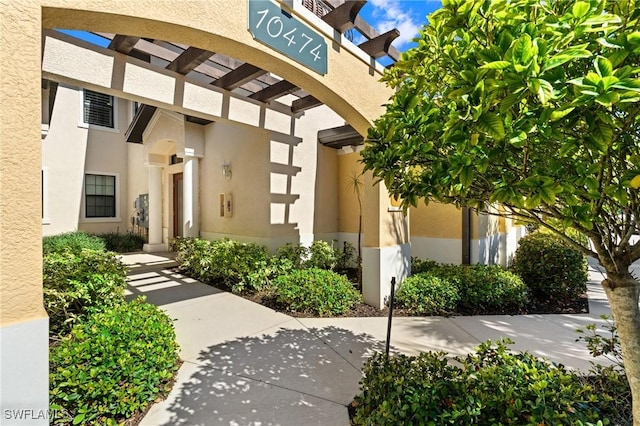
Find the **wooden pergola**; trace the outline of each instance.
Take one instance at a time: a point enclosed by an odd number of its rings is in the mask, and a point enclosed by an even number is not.
[[[110,41],[107,48],[172,71],[255,100],[290,110],[294,114],[323,105],[320,101],[290,82],[272,75],[267,71],[255,66],[215,52],[167,41],[142,38],[120,34],[94,33]],[[400,35],[396,28],[381,35],[358,15],[367,0],[302,0],[305,6],[341,34],[350,31],[357,31],[366,40],[357,46],[374,59],[387,55],[394,61],[398,60],[399,52],[390,43]],[[350,125],[324,130],[319,133],[319,142],[334,148],[361,144],[363,139]],[[142,143],[142,135],[157,107],[141,104],[126,133],[128,143]],[[278,99],[289,94],[296,96],[289,106],[279,102]],[[188,121],[204,125],[212,121],[194,117],[187,117]],[[51,90],[55,90],[55,84],[50,84]]]

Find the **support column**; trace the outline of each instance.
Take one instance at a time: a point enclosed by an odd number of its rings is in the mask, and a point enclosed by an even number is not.
[[[148,175],[149,197],[149,224],[148,243],[144,245],[143,250],[146,252],[166,251],[167,249],[163,243],[162,234],[162,168],[158,166],[150,166]]]
[[[14,426],[27,425],[47,425],[51,419],[49,411],[49,371],[48,318],[43,305],[42,274],[41,157],[41,122],[39,106],[41,102],[41,5],[38,1],[16,2],[2,2],[0,41],[0,73],[3,77],[0,91],[0,202],[0,423]]]
[[[363,265],[363,298],[366,303],[379,309],[383,307],[390,293],[390,283],[393,276],[399,285],[410,273],[410,267],[409,218],[402,211],[392,206],[388,191],[382,182],[374,186],[372,176],[369,172],[365,174],[364,185],[365,192],[363,226],[364,230]]]
[[[192,156],[184,156],[183,183],[183,233],[184,237],[199,237],[199,226],[200,222],[199,213],[199,158]]]

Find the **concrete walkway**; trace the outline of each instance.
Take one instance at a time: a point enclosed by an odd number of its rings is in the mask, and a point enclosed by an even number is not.
[[[154,405],[140,425],[349,425],[347,407],[357,393],[363,363],[375,351],[384,351],[387,318],[296,319],[228,293],[223,292],[171,271],[174,265],[170,254],[137,254],[123,255],[123,261],[129,265],[129,298],[145,294],[147,301],[162,307],[173,319],[184,365],[180,368],[175,386],[167,399]],[[581,342],[576,342],[575,329],[591,323],[602,323],[599,314],[609,312],[605,296],[598,283],[603,276],[592,267],[589,287],[590,315],[548,315],[400,318],[394,318],[391,344],[394,351],[414,354],[429,350],[442,350],[454,355],[466,355],[480,342],[508,337],[515,341],[514,349],[528,351],[573,368],[587,370],[592,359]]]

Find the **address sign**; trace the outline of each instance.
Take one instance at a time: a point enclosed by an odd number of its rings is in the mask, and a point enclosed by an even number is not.
[[[249,8],[249,30],[254,38],[289,57],[323,75],[327,73],[327,45],[323,37],[315,31],[268,0],[248,0]]]

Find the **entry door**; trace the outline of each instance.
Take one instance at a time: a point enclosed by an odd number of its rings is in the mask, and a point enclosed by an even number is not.
[[[183,173],[173,174],[173,237],[183,236],[183,223],[184,225],[183,217]]]

